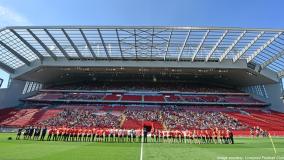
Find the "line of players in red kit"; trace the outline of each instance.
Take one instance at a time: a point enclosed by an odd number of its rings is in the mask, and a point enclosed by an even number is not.
[[[217,128],[208,130],[187,130],[183,131],[177,130],[170,130],[172,131],[153,129],[148,132],[144,129],[121,129],[91,128],[77,128],[55,127],[51,127],[47,132],[47,141],[68,141],[91,142],[115,142],[119,143],[128,142],[140,142],[144,141],[145,143],[149,142],[154,143],[181,143],[204,144],[212,143],[215,144],[234,144],[233,132],[228,129],[221,129],[223,130]],[[20,138],[21,133],[18,133],[17,139],[21,139]],[[28,139],[38,139],[36,138],[31,138],[36,135],[29,135],[32,136]],[[42,134],[40,140],[45,140]]]

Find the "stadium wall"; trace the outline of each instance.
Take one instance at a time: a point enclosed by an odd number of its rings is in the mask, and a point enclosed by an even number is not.
[[[266,93],[267,91],[268,100],[271,104],[270,108],[273,110],[280,112],[284,112],[284,104],[282,98],[281,100],[282,94],[282,85],[280,81],[279,83],[273,84],[265,85]]]
[[[0,78],[0,89],[2,87],[3,79]]]
[[[26,82],[26,81],[17,80],[13,79],[11,82],[10,86],[7,88],[0,89],[0,108],[14,107],[20,104],[20,99],[33,95],[37,92],[36,91],[25,94],[23,94],[23,90],[25,86]]]

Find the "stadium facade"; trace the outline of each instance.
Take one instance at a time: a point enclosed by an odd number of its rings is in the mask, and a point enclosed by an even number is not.
[[[8,88],[0,90],[0,107],[12,107],[21,104],[20,100],[33,95],[46,86],[68,82],[75,82],[84,79],[90,81],[120,79],[126,79],[136,81],[142,79],[146,81],[159,81],[196,82],[210,83],[233,87],[249,93],[255,97],[269,104],[272,110],[284,112],[284,105],[282,99],[282,83],[281,79],[284,74],[284,30],[280,29],[240,28],[212,27],[188,27],[146,26],[14,26],[0,29],[0,67],[10,74],[11,79]]]
[[[3,81],[4,80],[0,78],[0,88],[2,85]]]

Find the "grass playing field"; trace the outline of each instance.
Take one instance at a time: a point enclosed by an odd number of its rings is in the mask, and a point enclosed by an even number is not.
[[[75,142],[50,142],[28,141],[23,140],[19,141],[15,141],[15,134],[8,134],[2,133],[0,136],[0,160],[91,160],[89,159],[97,160],[140,160],[141,152],[141,144],[137,143],[126,143],[122,144],[110,143]],[[265,159],[273,157],[284,160],[284,138],[273,138],[277,153],[275,154],[271,143],[268,138],[253,139],[245,138],[239,138],[235,140],[237,144],[232,145],[216,144],[164,144],[166,143],[154,144],[148,143],[143,145],[143,160],[193,160],[198,159],[202,160],[211,159],[242,159]],[[14,140],[7,140],[11,136]]]

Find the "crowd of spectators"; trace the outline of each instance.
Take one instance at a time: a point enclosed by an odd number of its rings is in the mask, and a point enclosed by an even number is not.
[[[146,111],[140,110],[125,110],[124,113],[125,117],[128,118],[141,121],[141,120],[152,121],[161,121],[163,120],[161,116],[161,111],[157,110],[150,110]]]
[[[182,130],[189,129],[203,129],[220,128],[224,129],[228,128],[238,130],[247,128],[247,126],[242,124],[237,120],[232,118],[221,112],[198,112],[184,109],[173,106],[174,107],[163,107],[162,109],[158,110],[149,111],[135,110],[128,110],[124,112],[124,115],[128,118],[139,120],[156,121],[160,122],[165,125],[166,128],[171,130],[176,129]]]
[[[166,108],[164,107],[162,112],[163,121],[165,125],[168,129],[178,129],[182,130],[187,129],[206,129],[215,128],[215,127],[223,129],[228,128],[238,130],[247,128],[247,126],[242,124],[237,120],[232,118],[221,112],[196,112],[188,110],[182,109],[176,108],[178,107]]]
[[[248,127],[235,119],[230,117],[224,113],[220,112],[216,112],[200,111],[200,112],[188,110],[174,106],[163,107],[152,110],[143,110],[142,107],[139,109],[126,109],[119,115],[112,114],[111,112],[105,111],[101,111],[98,109],[85,109],[81,108],[77,109],[76,108],[68,109],[66,108],[60,113],[56,116],[40,123],[40,125],[55,126],[78,127],[92,127],[115,128],[119,128],[121,123],[123,119],[130,119],[140,121],[152,121],[159,122],[164,125],[166,129],[172,130],[179,129],[177,130],[196,129],[209,129],[216,128],[224,129],[228,128],[236,130],[246,129]]]
[[[84,109],[80,108],[80,109],[73,108],[71,109],[65,109],[56,116],[49,119],[40,123],[39,125],[50,126],[56,126],[77,127],[93,127],[112,128],[120,128],[121,116],[115,115],[105,112],[101,113],[96,109]]]

